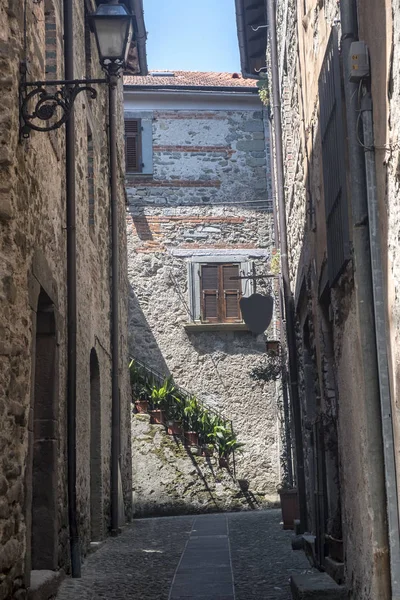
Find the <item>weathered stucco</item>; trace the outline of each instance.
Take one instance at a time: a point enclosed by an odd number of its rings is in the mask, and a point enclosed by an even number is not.
[[[222,326],[216,332],[184,327],[192,321],[192,290],[187,270],[200,261],[240,262],[246,265],[244,275],[249,275],[253,260],[258,275],[267,274],[274,245],[269,156],[268,122],[256,95],[248,108],[229,110],[229,94],[222,110],[210,110],[204,98],[202,110],[164,110],[152,111],[134,110],[135,95],[126,89],[126,118],[152,118],[154,176],[127,175],[126,185],[129,208],[127,219],[128,243],[128,267],[130,286],[129,346],[132,354],[160,372],[173,375],[175,381],[232,420],[234,430],[240,441],[246,444],[243,455],[237,457],[237,477],[249,480],[252,491],[275,499],[280,476],[279,457],[280,451],[276,385],[253,382],[249,376],[250,369],[265,358],[265,336]],[[258,291],[269,289],[270,282],[260,280]],[[243,283],[244,294],[250,294],[250,281]],[[267,336],[274,339],[275,331],[272,325]],[[159,102],[163,92],[154,92]],[[194,266],[194,278],[199,273]]]

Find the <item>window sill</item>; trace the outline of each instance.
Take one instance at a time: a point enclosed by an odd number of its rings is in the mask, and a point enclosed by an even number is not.
[[[191,323],[185,323],[184,326],[185,331],[192,333],[210,331],[249,331],[247,325],[244,323],[208,323],[195,322]]]

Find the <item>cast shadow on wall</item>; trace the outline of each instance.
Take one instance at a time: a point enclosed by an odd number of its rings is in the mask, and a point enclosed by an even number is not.
[[[139,359],[148,366],[167,376],[171,375],[161,350],[143,311],[141,307],[138,299],[131,284],[129,284],[128,319],[128,329],[129,333],[128,344],[130,356]]]

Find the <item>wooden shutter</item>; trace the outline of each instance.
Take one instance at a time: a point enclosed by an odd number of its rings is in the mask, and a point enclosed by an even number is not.
[[[218,305],[219,299],[218,281],[219,281],[218,265],[201,265],[201,313],[203,321],[215,322],[219,322],[219,309]]]
[[[240,280],[230,279],[233,277],[239,277],[239,265],[221,265],[222,291],[222,320],[226,322],[235,322],[241,319],[239,303],[241,290]]]
[[[342,272],[350,256],[349,237],[348,207],[346,187],[345,152],[340,66],[339,58],[338,37],[335,27],[331,34],[319,78],[319,92],[324,192],[326,219],[328,265],[329,281],[331,286],[335,283]]]
[[[126,172],[141,172],[142,168],[141,147],[141,124],[140,120],[125,120],[125,146],[126,168]]]

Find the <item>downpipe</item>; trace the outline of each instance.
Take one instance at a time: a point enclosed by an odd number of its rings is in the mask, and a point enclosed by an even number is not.
[[[76,203],[75,170],[76,163],[75,148],[75,129],[74,108],[72,108],[70,116],[65,125],[66,160],[65,164],[66,176],[66,211],[67,245],[67,481],[68,511],[70,542],[71,572],[73,578],[81,578],[81,563],[79,534],[77,522],[76,460],[76,384],[77,362],[76,350],[77,330],[77,292],[76,247]],[[74,59],[73,8],[72,1],[65,0],[64,5],[64,63],[65,79],[74,80]]]

